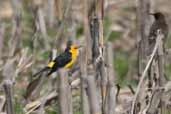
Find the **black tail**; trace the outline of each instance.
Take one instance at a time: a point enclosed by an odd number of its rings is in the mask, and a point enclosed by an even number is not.
[[[32,76],[35,77],[38,75],[39,75],[44,72],[50,70],[50,68],[48,67],[46,67],[44,68]]]
[[[46,75],[49,76],[55,72],[56,71],[58,70],[53,70],[53,69]]]

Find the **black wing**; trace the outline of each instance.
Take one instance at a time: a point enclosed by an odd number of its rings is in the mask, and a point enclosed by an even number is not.
[[[150,41],[154,41],[156,39],[158,30],[160,29],[163,34],[165,38],[164,38],[166,41],[168,34],[168,26],[165,22],[161,22],[157,21],[153,23],[150,29],[149,38]]]
[[[154,22],[151,27],[150,30],[149,37],[150,39],[156,37],[157,35],[157,30],[160,29],[159,24],[155,22]]]
[[[58,69],[63,67],[72,60],[71,53],[67,51],[65,51],[65,52],[61,54],[57,57],[56,57],[54,61],[55,63],[51,70],[48,74],[48,76],[52,74],[54,72],[58,70]]]
[[[63,67],[72,60],[71,53],[69,52],[65,52],[61,54],[55,59],[55,65],[53,65],[59,67],[57,68],[62,68]]]

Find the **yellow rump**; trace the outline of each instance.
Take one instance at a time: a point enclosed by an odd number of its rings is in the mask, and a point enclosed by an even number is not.
[[[48,67],[52,68],[54,66],[55,62],[54,61],[50,61],[52,62],[49,62]]]

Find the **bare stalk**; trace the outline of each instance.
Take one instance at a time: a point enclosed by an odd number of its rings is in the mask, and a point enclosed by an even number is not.
[[[154,57],[157,51],[157,50],[162,38],[163,38],[163,35],[159,34],[158,35],[156,41],[156,43],[152,53],[150,56],[150,58],[143,72],[138,85],[135,95],[132,105],[131,112],[131,114],[134,114],[135,103],[137,99],[138,95],[140,91],[140,89],[144,80],[145,77],[150,65],[151,64]]]
[[[59,78],[59,100],[60,114],[72,114],[72,109],[71,111],[72,104],[71,89],[68,82],[68,78],[67,73],[65,69],[59,69],[59,75],[60,73]]]
[[[108,83],[107,88],[107,93],[105,101],[105,113],[108,114],[113,114],[115,113],[116,99],[116,95],[115,80],[115,75],[113,66],[112,62],[113,64],[113,55],[112,44],[108,42],[107,44],[107,48],[106,50],[107,52],[106,57],[107,67],[108,65],[107,70]]]
[[[4,42],[3,44],[4,36],[4,26],[2,25],[0,25],[0,64],[1,62],[2,54],[3,46]]]
[[[15,73],[14,70],[14,65],[13,67],[15,59],[10,59],[12,60],[8,60],[5,65],[3,69],[3,73],[4,81],[3,80],[4,85],[3,85],[5,93],[6,101],[6,108],[7,114],[15,114],[14,110],[13,97],[14,94],[12,88],[14,82],[12,81],[14,80],[12,80]]]
[[[88,100],[87,91],[86,92],[87,86],[87,55],[85,47],[81,52],[81,57],[80,58],[81,66],[80,64],[81,70],[81,102],[82,100],[81,104],[82,106],[81,105],[82,109],[82,113],[85,114],[90,114],[90,109]]]

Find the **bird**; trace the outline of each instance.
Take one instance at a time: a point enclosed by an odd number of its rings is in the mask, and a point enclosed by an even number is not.
[[[160,12],[155,12],[157,13],[150,13],[150,16],[151,14],[154,18],[154,21],[150,28],[149,36],[148,37],[150,49],[154,47],[155,43],[155,41],[157,37],[158,30],[160,30],[160,31],[164,36],[163,40],[162,38],[163,42],[163,48],[165,51],[165,45],[168,35],[169,30],[168,25],[165,18],[164,14]]]
[[[67,46],[67,47],[63,53],[62,53],[53,60],[52,60],[42,69],[38,72],[33,75],[33,77],[37,77],[35,76],[42,74],[44,72],[48,72],[47,75],[48,76],[52,74],[58,70],[58,69],[63,68],[70,68],[75,62],[79,52],[79,48],[83,47],[82,46],[78,46],[75,44],[71,44],[73,45]]]

